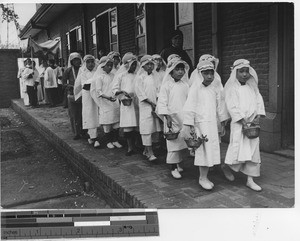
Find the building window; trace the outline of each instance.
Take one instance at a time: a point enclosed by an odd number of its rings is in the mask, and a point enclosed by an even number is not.
[[[81,52],[83,51],[83,47],[82,36],[81,26],[78,26],[74,28],[73,29],[66,33],[67,43],[67,51],[68,51],[67,55],[69,56],[71,52],[76,52],[80,51]]]
[[[147,53],[147,49],[146,30],[146,10],[145,3],[136,3],[135,5],[135,9],[136,29],[136,38],[137,52],[138,57]]]
[[[194,7],[193,3],[176,3],[175,6],[175,28],[181,30],[183,33],[184,38],[183,41],[183,49],[187,52],[194,65],[194,58],[195,54],[194,51],[194,18],[193,20],[194,12]]]
[[[118,51],[118,33],[117,16],[117,9],[112,9],[114,10],[110,11],[110,22],[109,20],[110,26],[110,50],[113,51]]]
[[[92,49],[93,55],[96,57],[100,57],[96,54],[98,54],[100,50],[106,54],[111,51],[119,51],[118,36],[118,25],[117,12],[117,8],[111,8],[101,13],[91,20],[91,31],[92,45]]]
[[[91,33],[92,43],[92,52],[93,56],[97,58],[97,43],[96,28],[96,19],[92,19],[91,22],[91,28],[92,32],[91,30],[92,35]]]

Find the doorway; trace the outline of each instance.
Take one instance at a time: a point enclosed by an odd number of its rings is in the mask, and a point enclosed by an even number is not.
[[[109,30],[109,17],[108,12],[104,12],[106,13],[103,13],[96,18],[96,22],[97,30],[96,29],[97,37],[97,52],[98,54],[100,50],[104,50],[103,51],[106,56],[109,53],[110,49]]]

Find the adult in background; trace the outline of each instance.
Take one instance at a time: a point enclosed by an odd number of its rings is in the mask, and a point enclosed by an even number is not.
[[[25,81],[26,87],[26,91],[29,97],[29,103],[32,108],[37,107],[38,103],[37,96],[37,88],[36,88],[39,83],[39,74],[35,67],[35,63],[33,60],[33,62],[29,59],[28,61],[27,59],[27,64],[25,69],[23,72],[23,77]]]
[[[65,89],[67,93],[67,100],[68,112],[71,124],[72,130],[75,135],[73,139],[77,140],[81,138],[82,124],[82,105],[81,98],[80,98],[76,101],[75,102],[74,93],[74,84],[76,79],[79,72],[79,69],[82,63],[82,60],[80,54],[76,52],[74,52],[70,54],[68,62],[68,67],[65,71],[63,75],[62,81],[63,83],[66,87]]]
[[[23,73],[26,67],[27,61],[29,59],[27,59],[23,62],[24,66],[19,69],[17,77],[20,79],[20,95],[24,102],[25,107],[26,106],[29,106],[29,98],[27,93],[26,88],[25,80],[23,76]]]
[[[168,58],[171,54],[176,54],[180,56],[182,60],[186,62],[189,66],[189,77],[192,72],[194,68],[191,60],[185,50],[183,50],[183,33],[179,30],[174,30],[171,35],[171,46],[166,48],[161,51],[160,55],[164,60],[166,63]]]
[[[48,59],[48,65],[49,65],[45,71],[44,78],[44,82],[45,92],[47,96],[48,100],[50,104],[50,107],[55,107],[58,102],[57,101],[57,78],[58,74],[54,59],[50,59],[49,61]]]

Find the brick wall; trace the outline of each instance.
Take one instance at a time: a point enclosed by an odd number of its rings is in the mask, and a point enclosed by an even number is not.
[[[200,56],[204,54],[211,54],[212,52],[212,14],[211,4],[194,3],[194,9],[195,39],[195,65],[197,64]]]
[[[134,7],[134,4],[122,4],[118,5],[118,14],[119,20],[118,18],[119,34],[119,49],[121,54],[123,55],[127,52],[132,52],[136,54],[135,31]]]
[[[268,105],[269,93],[268,81],[269,63],[269,8],[270,4],[266,3],[262,4],[257,3],[253,4],[250,3],[246,4],[231,4],[227,3],[221,5],[219,9],[220,15],[219,28],[221,32],[220,65],[221,78],[226,81],[230,75],[230,67],[236,59],[243,58],[248,59],[257,72],[259,80],[259,88],[265,102],[266,107]]]
[[[20,98],[20,93],[19,80],[17,77],[18,69],[17,58],[20,57],[20,50],[16,49],[0,49],[0,86],[1,84],[0,93],[0,108],[6,108],[10,106],[11,100],[12,99],[16,99]]]
[[[131,52],[136,53],[135,40],[135,35],[134,28],[135,24],[134,17],[134,4],[88,4],[86,7],[87,24],[86,31],[86,39],[88,47],[88,52],[91,53],[92,46],[91,29],[91,25],[90,20],[94,18],[99,14],[107,10],[107,9],[117,7],[118,21],[118,33],[119,47],[119,51],[123,56],[127,52]]]

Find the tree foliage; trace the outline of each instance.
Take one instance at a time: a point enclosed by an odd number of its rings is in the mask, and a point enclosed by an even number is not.
[[[19,16],[14,12],[15,11],[9,8],[4,6],[4,4],[0,4],[0,6],[2,10],[2,22],[6,21],[9,22],[14,22],[17,29],[19,30],[20,28],[20,26],[18,22]]]

